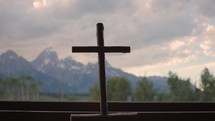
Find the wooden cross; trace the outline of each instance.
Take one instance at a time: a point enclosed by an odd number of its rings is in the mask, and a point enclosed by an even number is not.
[[[100,106],[100,110],[102,115],[106,115],[108,110],[108,106],[106,92],[106,85],[105,68],[105,53],[114,53],[119,52],[126,53],[130,52],[130,47],[116,46],[104,46],[104,42],[103,33],[104,28],[102,23],[97,23],[97,42],[98,46],[81,46],[75,47],[77,46],[72,47],[72,52],[77,52],[94,53],[94,52],[98,53],[99,72],[100,86],[100,95],[101,99]]]

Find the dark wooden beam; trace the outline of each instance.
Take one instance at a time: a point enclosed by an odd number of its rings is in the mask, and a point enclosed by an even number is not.
[[[129,53],[130,51],[130,47],[118,46],[107,46],[103,47],[91,46],[73,46],[72,48],[72,52],[75,53],[93,53],[98,52],[113,53],[121,53],[119,52],[124,53]]]
[[[122,114],[118,113],[120,114],[109,114],[105,115],[97,114],[83,114],[75,115],[71,115],[70,121],[139,121],[137,113],[123,113],[125,114],[121,113]]]
[[[84,117],[89,116],[93,119],[98,114],[97,119],[93,120],[101,119],[101,121],[108,121],[108,119],[111,121],[117,120],[118,121],[157,121],[157,119],[162,120],[168,121],[179,120],[190,120],[190,121],[199,119],[204,121],[208,119],[208,120],[215,119],[215,103],[211,102],[109,102],[108,105],[109,113],[118,114],[113,117],[108,114],[107,120],[103,118],[106,115],[100,116],[100,104],[97,102],[46,102],[16,101],[0,101],[0,118],[6,121],[20,121],[18,120],[25,121],[68,121],[71,119],[70,115],[75,116],[73,121],[85,121]],[[130,115],[125,116],[126,112]],[[88,121],[90,121],[88,117]],[[81,116],[81,118],[78,117]]]
[[[163,112],[170,111],[174,112],[181,111],[215,111],[215,103],[211,102],[108,102],[108,108],[110,112]],[[28,101],[0,101],[0,110],[5,111],[13,110],[16,111],[48,111],[69,112],[77,112],[77,113],[81,112],[86,113],[86,112],[91,113],[95,113],[99,112],[100,108],[99,106],[99,102],[44,102],[40,101],[36,102]]]
[[[108,117],[101,116],[100,114],[93,114],[89,115],[89,114],[80,115],[76,115],[72,114],[72,116],[74,116],[72,121],[120,121],[176,121],[196,121],[194,120],[209,121],[215,119],[215,113],[213,112],[141,112],[143,113],[131,114],[127,115],[121,114],[121,116],[113,116],[109,115]],[[71,113],[65,112],[46,112],[20,111],[0,111],[0,117],[2,121],[70,121],[71,118]],[[87,117],[87,116],[91,116],[92,117]]]

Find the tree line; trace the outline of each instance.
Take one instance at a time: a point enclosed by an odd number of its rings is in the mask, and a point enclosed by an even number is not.
[[[107,97],[109,101],[215,101],[215,76],[210,72],[208,68],[204,68],[202,72],[201,73],[199,83],[200,83],[200,87],[199,88],[194,85],[191,84],[191,80],[189,78],[185,79],[184,79],[180,77],[175,73],[171,71],[168,73],[167,82],[167,83],[169,87],[169,92],[167,93],[162,93],[155,89],[154,89],[153,85],[151,81],[149,81],[147,77],[142,77],[138,82],[137,86],[133,90],[129,80],[123,77],[114,77],[107,80]],[[95,101],[99,101],[100,99],[99,92],[99,88],[98,84],[94,84],[90,90],[91,94],[91,100]]]
[[[39,91],[41,83],[41,81],[35,80],[33,77],[29,76],[20,76],[18,77],[14,77],[0,78],[0,100],[39,100]]]
[[[147,77],[143,77],[140,79],[135,87],[131,83],[131,81],[126,78],[122,77],[113,77],[107,80],[107,97],[109,101],[215,101],[215,76],[210,72],[208,68],[204,68],[201,73],[199,81],[200,87],[196,87],[196,86],[191,84],[190,78],[184,79],[180,77],[175,73],[171,71],[168,73],[167,82],[169,88],[169,92],[165,93],[160,92],[154,88],[153,84]],[[17,76],[19,77],[14,77],[0,78],[0,100],[40,100],[42,97],[40,93],[40,87],[43,82],[36,80],[30,76]],[[100,101],[99,87],[97,83],[91,87],[90,92],[90,99],[85,98],[83,99],[94,101]],[[66,97],[66,100],[74,101],[78,101],[80,97],[73,95],[68,96],[70,97]]]

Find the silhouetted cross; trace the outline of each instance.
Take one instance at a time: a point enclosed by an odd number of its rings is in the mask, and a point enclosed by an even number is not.
[[[81,52],[92,53],[97,52],[98,54],[99,70],[100,88],[100,95],[101,99],[100,106],[100,110],[102,115],[106,115],[108,110],[108,106],[106,92],[106,88],[105,65],[105,53],[112,53],[119,52],[126,53],[130,52],[130,47],[114,46],[104,46],[104,42],[103,33],[104,28],[102,23],[98,23],[97,26],[97,42],[98,46],[81,46],[75,47],[77,46],[72,47],[72,52]]]

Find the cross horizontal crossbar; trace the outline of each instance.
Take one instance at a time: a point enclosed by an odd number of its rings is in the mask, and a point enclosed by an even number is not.
[[[79,47],[73,46],[72,48],[72,52],[81,52],[88,53],[99,52],[103,52],[108,53],[108,52],[112,53],[116,52],[118,53],[120,52],[125,53],[129,53],[130,51],[130,47],[126,46],[107,46],[103,47],[93,46],[77,46]]]

